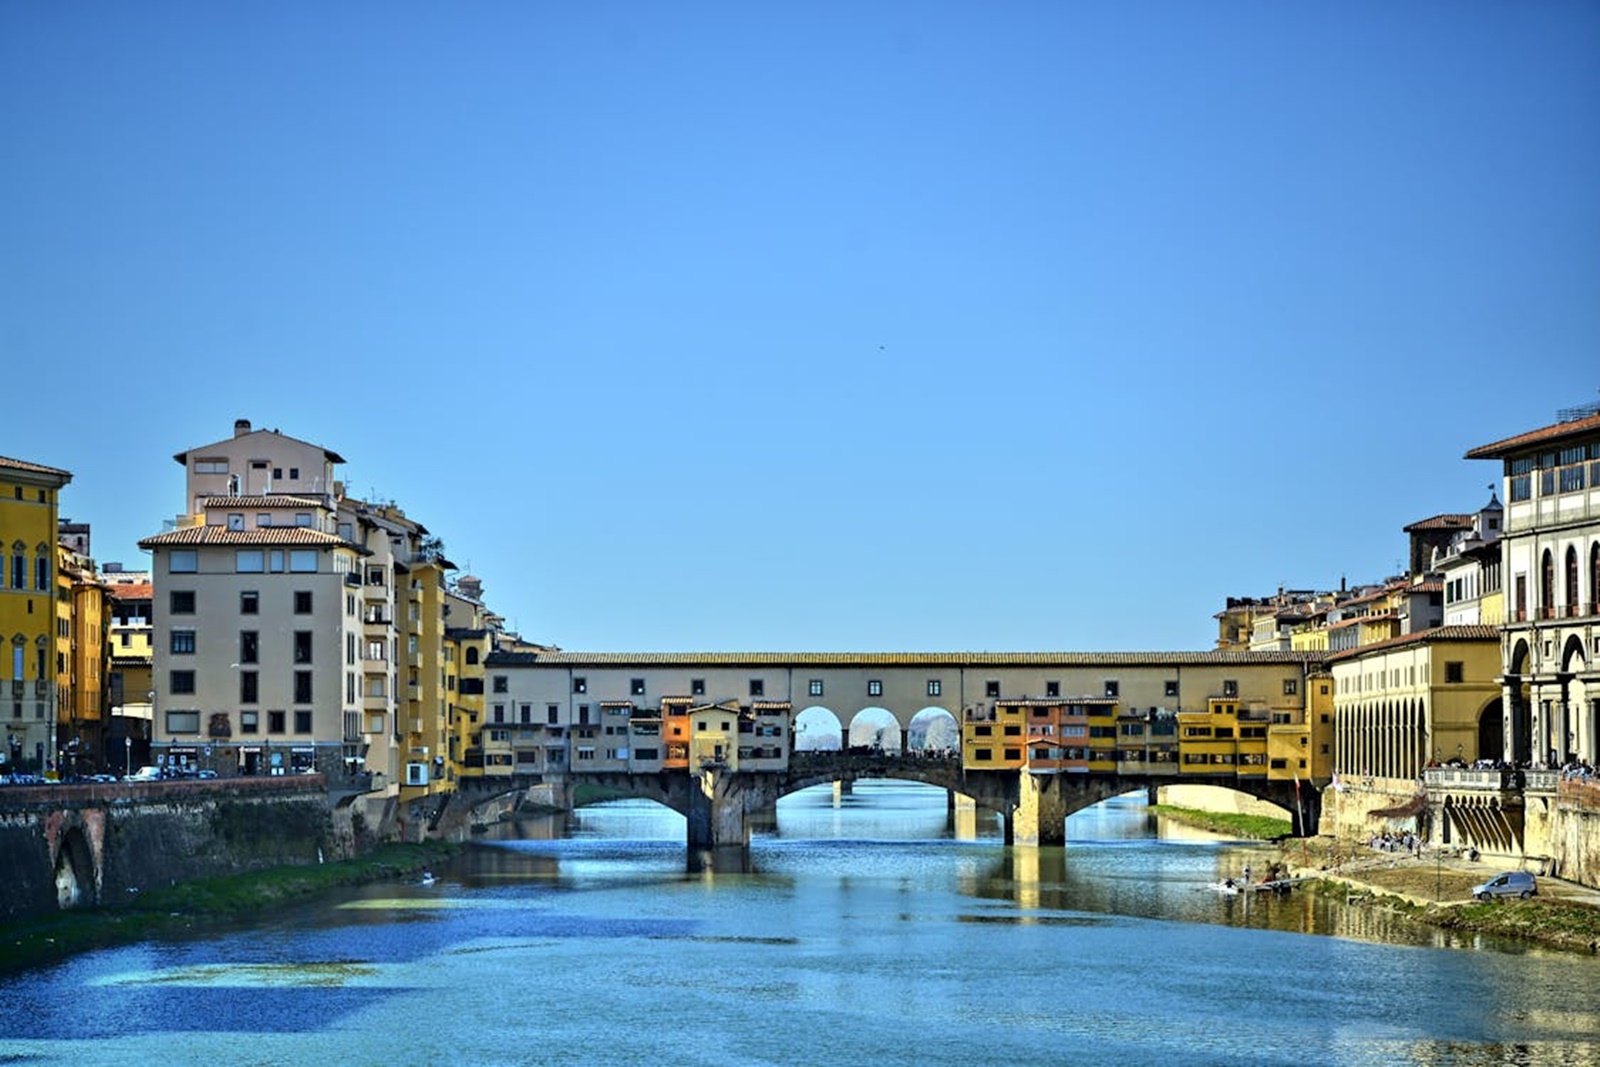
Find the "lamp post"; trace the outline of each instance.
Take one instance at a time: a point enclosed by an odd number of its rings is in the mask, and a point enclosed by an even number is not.
[[[131,756],[132,740],[131,736],[125,736],[125,777],[131,776]]]

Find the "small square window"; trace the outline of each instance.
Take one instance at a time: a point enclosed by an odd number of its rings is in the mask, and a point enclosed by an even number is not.
[[[883,685],[881,680],[869,680],[867,687],[868,697],[881,697],[883,692]]]
[[[169,689],[172,694],[193,694],[195,690],[195,672],[191,670],[172,670],[169,676]]]
[[[587,682],[586,677],[580,676],[573,677],[572,690],[574,694],[587,694]]]
[[[269,710],[267,714],[268,716],[268,733],[281,733],[285,732],[286,726],[286,712],[282,710]]]
[[[703,696],[706,692],[706,684],[704,679],[692,679],[690,687],[692,696]]]
[[[1287,696],[1295,696],[1298,692],[1298,679],[1285,679],[1283,683],[1283,693]]]
[[[1456,684],[1464,682],[1464,661],[1446,661],[1445,666],[1445,683]]]
[[[240,595],[240,614],[259,614],[259,591],[242,591]]]
[[[1179,694],[1179,683],[1175,680],[1167,680],[1164,684],[1164,696],[1168,698],[1176,698]]]
[[[997,680],[988,680],[985,684],[985,695],[989,698],[998,698],[1000,695],[1000,682]]]
[[[820,697],[824,695],[824,684],[822,679],[811,679],[808,684],[808,692],[811,697]]]
[[[294,715],[294,731],[298,734],[310,734],[312,730],[312,712],[308,710],[295,710]]]
[[[1058,698],[1060,695],[1060,685],[1059,681],[1046,681],[1045,695],[1049,698]]]
[[[1119,682],[1115,680],[1107,680],[1104,684],[1104,694],[1106,698],[1111,699],[1119,698]]]
[[[927,695],[930,697],[938,697],[942,695],[942,681],[938,679],[930,679],[927,683]]]
[[[307,590],[296,590],[293,595],[294,613],[299,614],[312,614],[313,606],[312,592]]]
[[[196,645],[195,630],[172,630],[170,634],[170,651],[174,654],[194,654]]]
[[[1229,698],[1236,698],[1238,695],[1238,684],[1237,680],[1224,680],[1222,683],[1222,696]]]
[[[750,679],[749,686],[749,695],[755,697],[764,695],[764,681],[761,679]]]
[[[195,610],[195,593],[191,590],[174,590],[169,592],[169,603],[170,613],[176,615],[185,614],[193,614]]]
[[[502,675],[494,675],[492,678],[492,692],[501,694],[508,693],[509,689],[508,676]]]
[[[646,682],[644,678],[634,678],[630,680],[630,694],[636,696],[643,696],[646,692]]]

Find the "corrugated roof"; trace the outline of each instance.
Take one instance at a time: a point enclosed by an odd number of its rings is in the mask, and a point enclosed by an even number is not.
[[[1530,446],[1553,443],[1568,437],[1600,432],[1600,413],[1586,417],[1554,424],[1474,448],[1465,454],[1465,458],[1472,459],[1502,458]]]
[[[140,548],[197,545],[308,545],[320,547],[340,546],[366,551],[334,535],[306,527],[284,526],[237,531],[218,526],[209,525],[182,528],[143,539],[138,543]]]
[[[638,653],[553,651],[543,652],[492,653],[487,659],[490,664],[578,667],[734,667],[839,666],[1022,667],[1205,666],[1320,663],[1326,653],[1298,651],[1245,652],[1241,651],[1088,652],[896,652],[642,652]]]
[[[68,480],[72,478],[71,472],[63,470],[8,457],[0,456],[0,469],[4,469],[33,474],[41,474]]]
[[[1369,653],[1388,650],[1409,644],[1454,641],[1466,641],[1499,640],[1499,629],[1493,625],[1474,624],[1437,627],[1385,639],[1355,648],[1327,655],[1328,662],[1338,662],[1360,657]]]
[[[1415,522],[1403,527],[1403,532],[1409,532],[1432,529],[1462,529],[1471,528],[1474,516],[1467,514],[1443,513]]]
[[[202,506],[223,508],[230,507],[244,508],[253,507],[327,507],[322,499],[316,498],[277,494],[243,494],[239,495],[217,495],[200,497]]]

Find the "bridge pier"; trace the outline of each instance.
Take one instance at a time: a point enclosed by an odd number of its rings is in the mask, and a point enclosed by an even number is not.
[[[833,804],[836,808],[840,806],[843,797],[853,795],[853,778],[840,778],[833,783]]]
[[[1018,775],[1018,804],[1004,815],[1004,835],[1006,845],[1063,845],[1066,841],[1064,824],[1069,811],[1065,798],[1065,778],[1061,775],[1037,775],[1024,772]]]

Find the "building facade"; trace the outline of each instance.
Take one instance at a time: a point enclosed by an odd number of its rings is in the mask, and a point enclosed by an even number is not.
[[[0,717],[4,720],[6,767],[40,773],[54,770],[57,756],[57,658],[56,565],[59,491],[72,480],[70,472],[22,460],[0,457],[0,642]]]
[[[1473,449],[1465,458],[1500,461],[1505,512],[1500,548],[1505,617],[1501,632],[1505,718],[1503,746],[1513,762],[1552,767],[1574,760],[1600,760],[1600,524],[1600,414],[1590,408],[1562,421]]]

